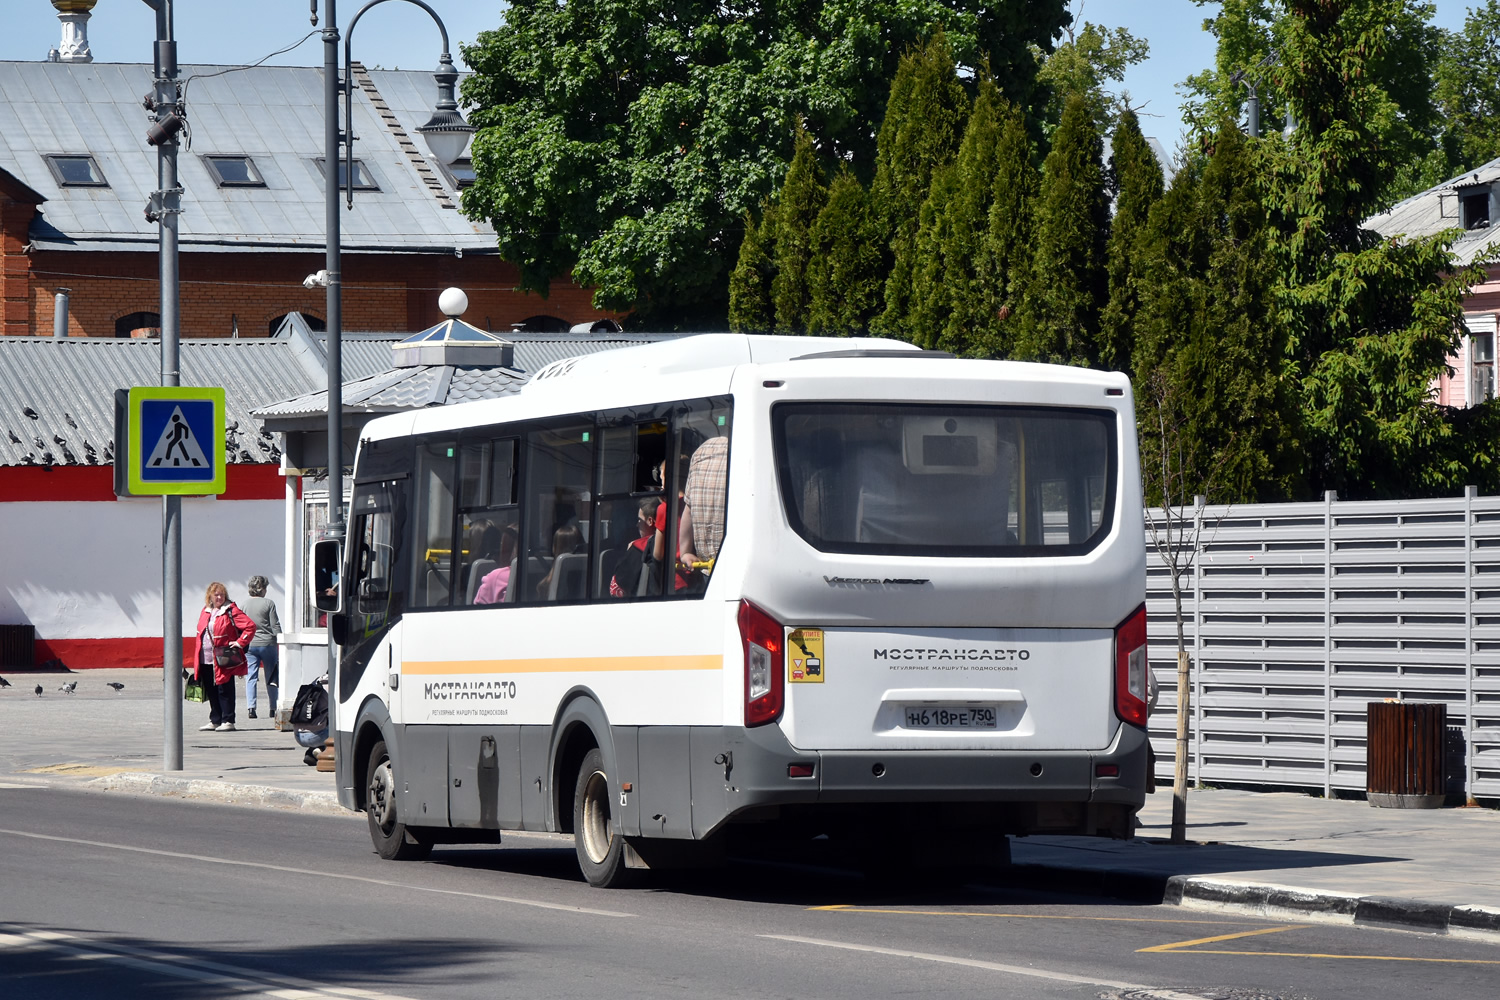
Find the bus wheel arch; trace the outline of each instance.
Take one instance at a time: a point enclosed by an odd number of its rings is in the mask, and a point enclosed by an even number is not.
[[[356,809],[363,812],[368,806],[368,768],[371,751],[376,743],[384,740],[390,748],[393,761],[399,756],[386,732],[390,725],[390,718],[385,705],[373,697],[366,700],[359,710],[353,730],[351,771]]]
[[[585,758],[591,750],[597,749],[602,757],[605,773],[611,776],[616,774],[616,759],[607,716],[594,693],[586,688],[578,688],[568,694],[558,712],[553,727],[554,739],[551,756],[551,791],[550,802],[554,823],[553,828],[562,833],[573,833],[574,800],[576,780]]]

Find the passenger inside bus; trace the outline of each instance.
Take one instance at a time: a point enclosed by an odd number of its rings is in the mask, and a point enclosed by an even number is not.
[[[544,601],[579,600],[585,597],[585,576],[587,561],[587,553],[578,551],[582,536],[576,524],[567,524],[554,531],[552,547],[552,563],[547,573],[538,583],[536,589],[538,598]]]
[[[692,569],[697,562],[711,564],[716,557],[724,535],[725,511],[727,499],[728,437],[713,437],[703,442],[693,453],[684,489],[684,506],[679,519],[678,542],[679,562]]]
[[[518,534],[516,524],[510,524],[500,531],[500,541],[498,551],[498,566],[490,570],[482,577],[470,603],[475,604],[497,604],[505,601],[509,582],[513,568]],[[475,574],[477,577],[479,568],[476,562]]]
[[[612,597],[639,596],[643,594],[646,548],[655,538],[657,510],[664,506],[660,497],[650,497],[640,501],[637,511],[636,526],[639,537],[630,542],[619,555],[614,565],[614,572],[610,579],[609,592]]]

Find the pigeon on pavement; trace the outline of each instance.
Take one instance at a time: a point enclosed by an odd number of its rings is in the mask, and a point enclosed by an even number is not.
[[[123,683],[117,682],[107,682],[107,686],[113,689],[118,694],[124,687]]]
[[[58,690],[67,693],[74,694],[78,681],[74,680],[67,682],[60,686]]]
[[[41,697],[43,693],[43,688],[41,684],[37,684],[35,687],[35,694],[39,697]]]
[[[4,678],[0,676],[0,688],[10,687],[12,685]]]

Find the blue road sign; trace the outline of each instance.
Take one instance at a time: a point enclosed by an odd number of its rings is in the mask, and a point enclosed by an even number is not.
[[[137,387],[130,389],[129,470],[129,491],[135,495],[170,494],[216,494],[224,492],[226,486],[224,392],[223,388],[166,387]]]

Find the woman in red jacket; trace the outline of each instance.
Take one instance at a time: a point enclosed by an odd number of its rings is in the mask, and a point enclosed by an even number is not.
[[[229,599],[225,585],[213,581],[206,590],[205,606],[200,614],[197,629],[197,643],[194,657],[195,673],[206,694],[210,712],[210,722],[198,728],[202,731],[235,731],[235,678],[247,674],[247,663],[244,653],[253,639],[256,628],[252,620]]]

